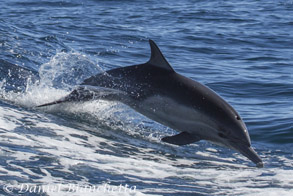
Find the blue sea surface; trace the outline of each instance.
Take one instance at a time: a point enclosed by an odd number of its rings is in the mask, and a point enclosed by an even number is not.
[[[50,0],[32,1],[2,0],[0,12],[0,195],[172,195],[293,195],[293,11],[293,2],[289,0],[232,1],[203,1],[199,0],[157,1],[152,0],[146,1]],[[120,103],[99,100],[83,103],[71,103],[39,109],[34,106],[58,99],[66,95],[86,78],[109,69],[144,63],[150,58],[149,38],[154,40],[174,69],[179,73],[208,86],[220,95],[237,110],[247,125],[253,146],[264,162],[264,168],[256,168],[253,163],[235,151],[203,141],[180,147],[160,142],[162,137],[177,133],[172,130],[148,119]],[[78,189],[73,189],[70,185],[85,187],[99,186],[106,188],[95,192],[83,192]],[[41,192],[37,192],[33,187],[62,185],[62,188]],[[115,191],[110,191],[111,187],[116,187]],[[22,188],[32,187],[31,191]]]

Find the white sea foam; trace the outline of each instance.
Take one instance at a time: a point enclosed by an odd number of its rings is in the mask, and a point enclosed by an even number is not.
[[[20,133],[15,133],[8,129],[1,135],[0,143],[16,144],[25,148],[30,148],[37,149],[38,153],[32,153],[15,150],[2,146],[2,150],[9,152],[9,157],[17,159],[18,161],[25,162],[37,159],[39,152],[55,159],[54,164],[41,168],[42,176],[30,168],[23,167],[12,161],[9,165],[16,169],[0,168],[9,176],[16,176],[23,179],[29,180],[31,175],[40,178],[35,183],[47,184],[70,183],[79,183],[82,185],[87,185],[89,179],[85,178],[77,181],[65,180],[61,177],[58,177],[51,174],[51,168],[62,166],[59,170],[61,173],[65,173],[73,174],[75,168],[82,172],[81,167],[91,168],[94,172],[97,169],[112,175],[122,175],[134,182],[142,181],[146,183],[154,184],[159,183],[168,184],[168,179],[174,179],[186,181],[186,186],[196,189],[200,187],[217,187],[212,194],[217,195],[275,195],[279,193],[283,195],[290,195],[293,182],[291,177],[293,174],[292,170],[277,168],[267,168],[259,169],[242,165],[238,165],[232,162],[221,162],[180,157],[172,159],[153,153],[148,149],[127,144],[123,144],[124,148],[135,148],[133,155],[121,154],[113,154],[121,143],[95,136],[88,132],[63,125],[50,118],[44,114],[38,114],[38,118],[29,112],[20,112],[13,109],[5,110],[5,114],[10,115],[9,123],[14,124],[14,127],[25,125],[18,125],[22,118],[28,117],[36,130],[46,129],[47,136],[32,132],[30,134]],[[199,154],[207,159],[214,157],[213,152],[202,152],[195,154]],[[106,142],[109,147],[106,154],[97,153],[103,146]],[[144,192],[152,191],[153,189],[144,188],[137,187],[138,191],[136,195],[140,195]],[[157,187],[155,192],[171,192],[176,190]],[[200,166],[198,169],[196,165],[206,163],[211,164],[212,167]],[[281,156],[281,160],[291,162],[293,161]],[[49,195],[58,195],[55,193],[49,193]],[[103,185],[101,181],[96,185]],[[111,148],[116,146],[116,149],[111,150]],[[66,194],[66,189],[61,194]],[[22,183],[16,182],[16,186]],[[31,187],[35,184],[31,182]],[[176,154],[181,152],[174,151]],[[53,138],[51,134],[55,135]],[[224,167],[217,167],[225,165]]]

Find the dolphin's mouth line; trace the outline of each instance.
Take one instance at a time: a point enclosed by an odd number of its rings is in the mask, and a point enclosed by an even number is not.
[[[257,167],[261,168],[263,167],[263,163],[260,157],[251,146],[248,146],[241,143],[231,142],[230,143],[231,147],[238,151],[243,155],[249,159],[254,163],[255,163]]]

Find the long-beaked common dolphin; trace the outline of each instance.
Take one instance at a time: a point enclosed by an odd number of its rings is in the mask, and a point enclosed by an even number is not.
[[[38,107],[47,106],[59,103],[67,102],[86,101],[96,99],[102,99],[122,102],[147,117],[179,132],[179,134],[162,138],[162,141],[172,144],[179,145],[184,145],[203,140],[207,140],[217,144],[226,146],[239,152],[255,163],[259,167],[263,167],[263,163],[261,159],[252,148],[249,134],[245,124],[235,109],[211,89],[198,82],[194,81],[175,72],[167,61],[154,41],[149,40],[151,51],[151,58],[147,63],[119,68],[114,69],[98,74],[87,79],[76,89],[71,92],[68,96],[56,101],[38,106]]]

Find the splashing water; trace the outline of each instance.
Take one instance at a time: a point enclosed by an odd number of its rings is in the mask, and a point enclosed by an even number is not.
[[[25,86],[24,90],[20,91],[6,91],[5,87],[7,84],[5,79],[1,80],[0,87],[1,91],[0,93],[3,98],[18,105],[29,107],[32,107],[44,103],[56,100],[64,96],[68,93],[85,79],[97,73],[102,71],[99,66],[84,55],[77,53],[72,52],[68,53],[61,52],[52,57],[50,61],[41,65],[38,72],[39,79],[35,81],[30,80],[32,76],[28,77],[24,84]]]

